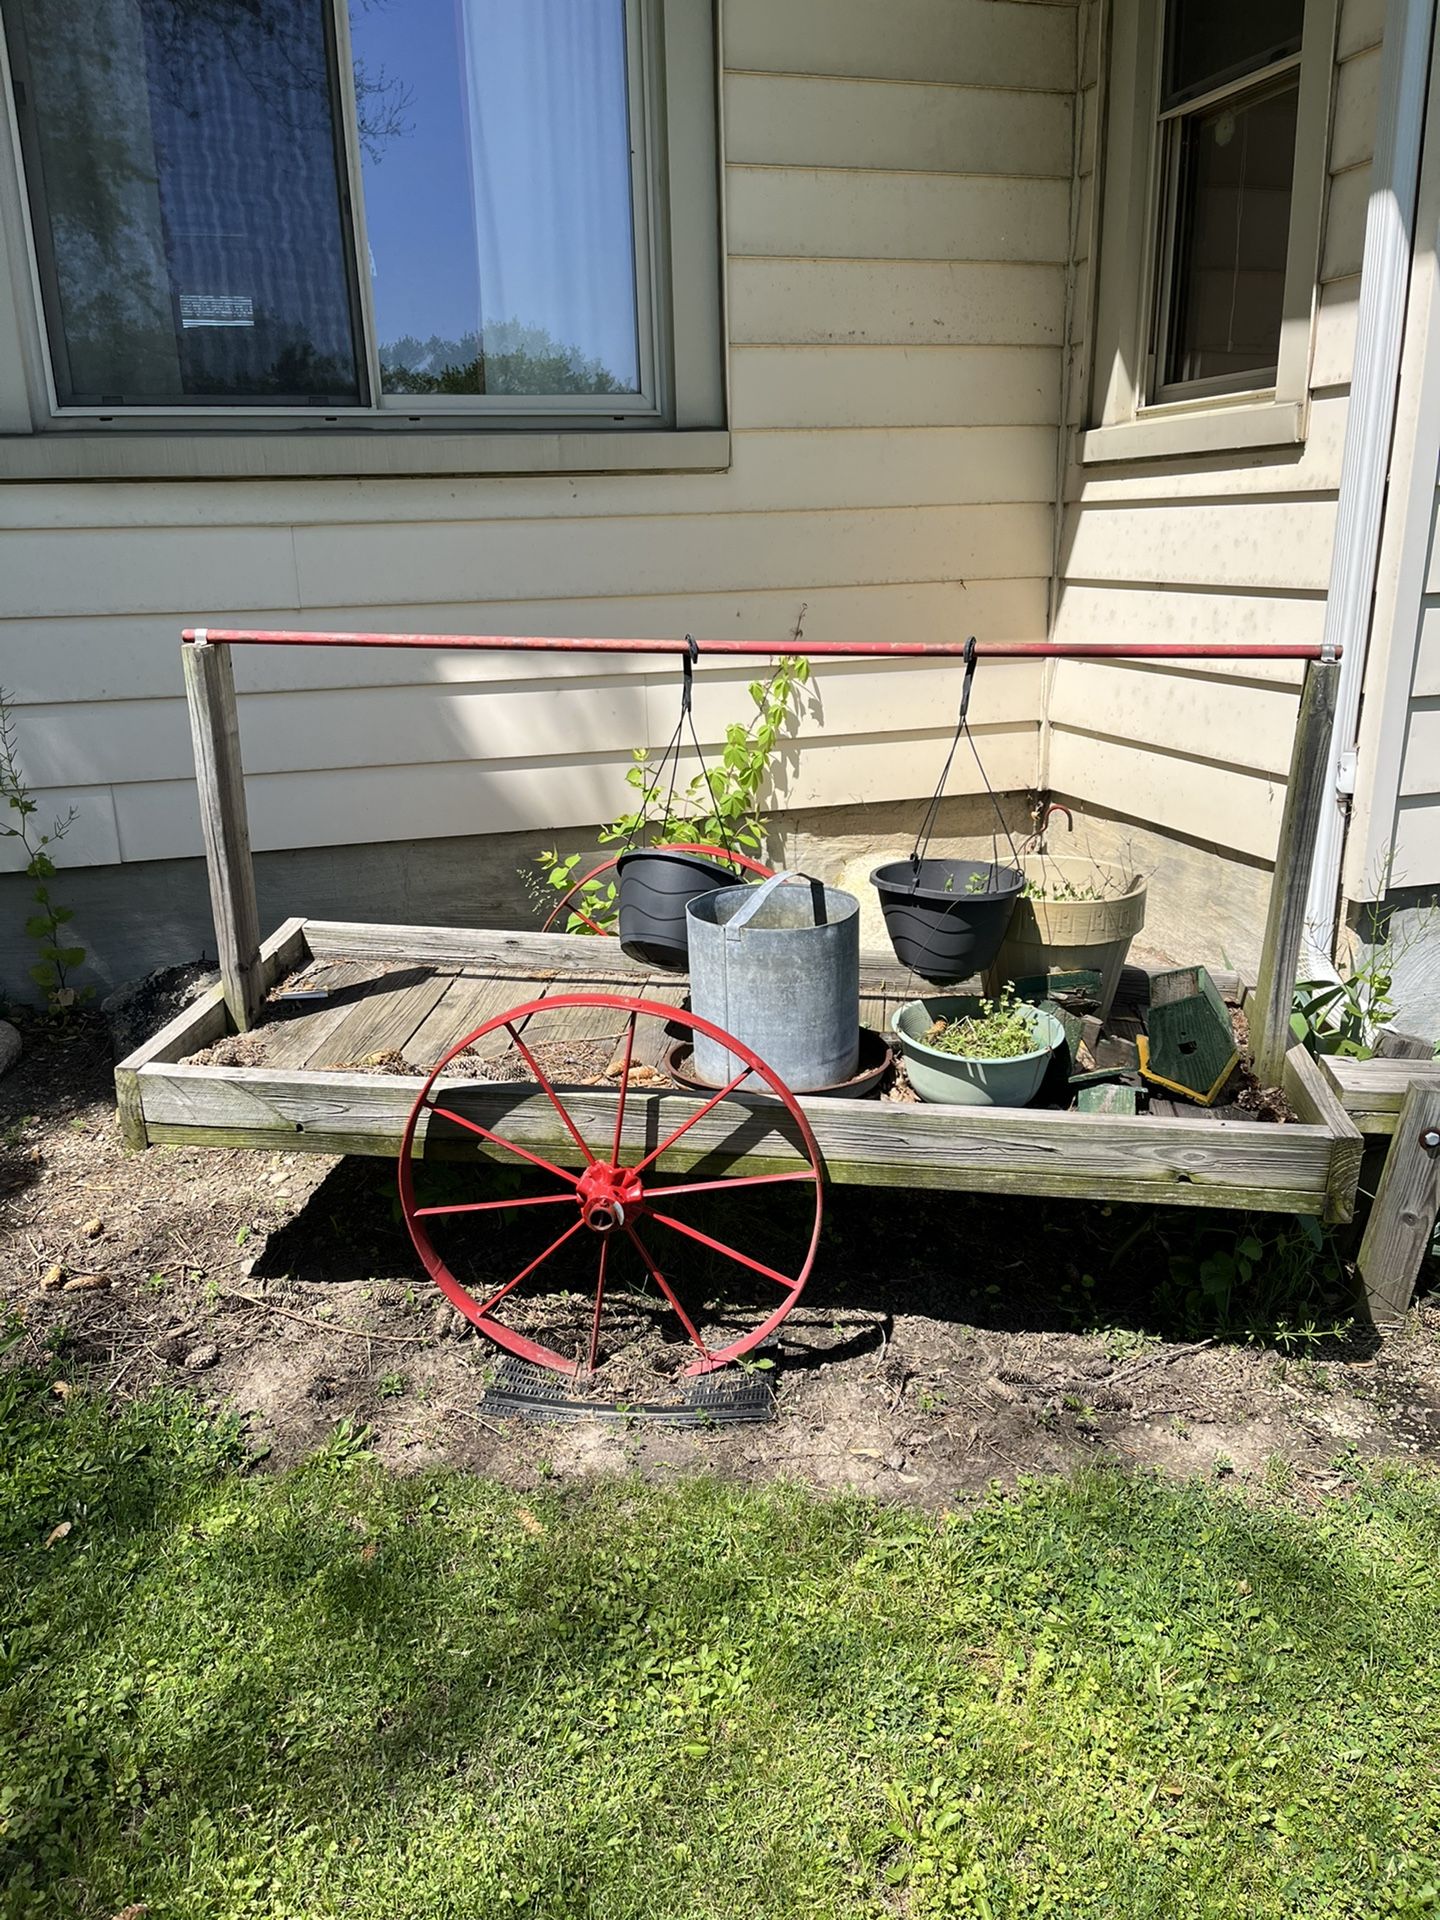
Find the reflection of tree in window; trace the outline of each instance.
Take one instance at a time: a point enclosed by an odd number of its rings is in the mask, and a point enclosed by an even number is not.
[[[43,192],[38,208],[50,325],[61,398],[73,404],[173,404],[187,399],[356,402],[359,389],[323,17],[307,0],[91,0],[81,9],[61,0],[2,0],[26,81],[26,171]]]
[[[616,393],[625,391],[621,382],[596,359],[586,357],[578,348],[557,343],[544,329],[512,320],[486,323],[483,341],[477,331],[451,341],[433,335],[423,342],[410,335],[379,347],[383,386],[389,394],[474,394],[489,391],[513,395]]]
[[[151,30],[159,57],[151,70],[151,85],[176,111],[199,118],[194,102],[195,60],[226,60],[254,91],[277,131],[331,133],[334,103],[330,70],[323,41],[295,14],[276,9],[265,0],[148,0],[153,14]],[[388,141],[412,131],[407,117],[413,99],[403,82],[358,60],[354,64],[357,129],[362,146],[378,155]],[[257,34],[274,54],[277,71],[254,57]],[[385,10],[391,0],[358,0],[364,12]],[[206,35],[203,45],[196,42],[197,32]]]

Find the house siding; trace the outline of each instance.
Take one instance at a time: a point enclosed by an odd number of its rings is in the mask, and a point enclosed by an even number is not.
[[[1071,469],[1066,479],[1059,547],[1054,638],[1071,641],[1127,640],[1319,642],[1322,632],[1348,403],[1383,13],[1379,0],[1345,0],[1338,23],[1326,209],[1312,350],[1308,431],[1303,448]],[[1273,861],[1302,672],[1299,663],[1106,664],[1066,661],[1055,664],[1048,702],[1045,779],[1052,790],[1115,816],[1206,844],[1257,866]],[[1084,291],[1097,98],[1094,79],[1082,89],[1080,187],[1086,209],[1075,271]],[[1089,376],[1084,299],[1078,297],[1071,326],[1068,418],[1073,429],[1083,425]],[[1254,939],[1231,947],[1233,961],[1253,960]]]
[[[1046,631],[1066,300],[1076,9],[1025,0],[727,0],[723,28],[731,464],[725,473],[424,480],[10,483],[0,490],[0,676],[15,698],[23,763],[43,809],[79,808],[67,851],[71,864],[151,861],[198,854],[200,837],[176,646],[183,623],[783,640],[801,613],[809,637],[886,643],[941,638],[1041,639]],[[630,748],[669,736],[678,695],[673,670],[590,658],[237,651],[242,733],[256,850],[352,845],[435,836],[580,829],[624,805]],[[921,662],[827,665],[779,796],[792,808],[907,798],[930,789],[953,717],[955,675]],[[1024,790],[1039,776],[1042,668],[1017,662],[983,672],[971,712],[994,785]],[[750,668],[702,665],[696,715],[709,742],[746,711]]]

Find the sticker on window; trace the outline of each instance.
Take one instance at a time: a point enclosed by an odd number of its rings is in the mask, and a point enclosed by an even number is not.
[[[183,329],[226,327],[252,328],[254,324],[253,303],[251,297],[232,294],[214,294],[180,293],[179,298],[181,323]]]

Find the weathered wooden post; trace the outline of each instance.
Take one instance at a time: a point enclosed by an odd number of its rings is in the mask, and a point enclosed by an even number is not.
[[[1407,1089],[1360,1248],[1357,1264],[1373,1326],[1381,1330],[1399,1325],[1408,1310],[1440,1208],[1440,1087],[1418,1078]]]
[[[1339,669],[1338,659],[1325,658],[1309,663],[1303,686],[1255,993],[1246,1001],[1254,1070],[1262,1085],[1278,1085],[1290,1037],[1290,1018],[1303,933],[1307,890],[1322,807],[1331,800],[1327,792],[1328,749],[1335,714]]]
[[[232,663],[228,645],[210,643],[199,628],[195,640],[181,645],[220,973],[225,1000],[237,1032],[249,1030],[263,998],[260,970],[259,924],[245,800]]]

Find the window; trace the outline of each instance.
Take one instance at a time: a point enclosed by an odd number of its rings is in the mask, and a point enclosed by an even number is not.
[[[1163,225],[1159,248],[1162,277],[1151,349],[1151,391],[1157,395],[1273,387],[1281,326],[1293,178],[1303,0],[1250,1],[1168,0],[1158,143],[1163,157]]]
[[[376,430],[718,427],[718,212],[714,195],[714,107],[696,89],[714,83],[708,0],[85,0],[0,0],[36,286],[35,323],[50,402],[37,426],[129,429]],[[672,221],[667,195],[677,180],[689,197]]]
[[[1094,430],[1082,436],[1081,459],[1124,458],[1290,442],[1301,437],[1324,183],[1335,0],[1116,0],[1095,325]]]

